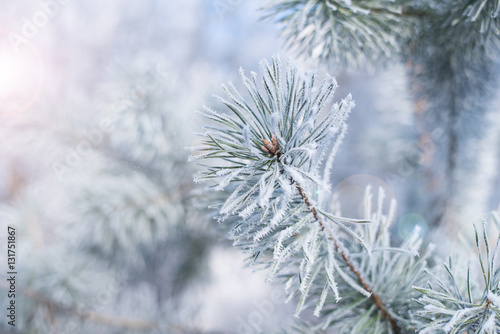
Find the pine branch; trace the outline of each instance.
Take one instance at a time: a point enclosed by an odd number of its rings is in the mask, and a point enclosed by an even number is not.
[[[411,27],[414,21],[420,19],[425,13],[416,9],[404,7],[411,1],[403,1],[381,0],[371,1],[295,0],[291,1],[279,0],[270,0],[265,8],[265,18],[271,18],[281,25],[286,47],[300,55],[342,68],[349,67],[360,67],[386,60],[401,53],[402,44],[411,34]]]
[[[261,62],[265,96],[259,91],[255,72],[249,79],[242,73],[242,79],[254,104],[250,106],[234,87],[224,88],[229,100],[219,98],[231,111],[235,117],[206,108],[204,116],[219,125],[205,127],[203,145],[191,148],[193,155],[190,160],[212,160],[203,164],[204,170],[195,181],[211,183],[210,188],[226,192],[226,196],[218,206],[218,222],[229,222],[233,226],[229,233],[234,245],[251,254],[249,264],[270,269],[269,279],[279,276],[284,280],[289,301],[299,291],[300,296],[296,311],[297,316],[305,308],[311,307],[310,294],[319,299],[313,314],[322,318],[322,326],[339,328],[344,322],[348,329],[367,328],[374,324],[377,329],[374,333],[392,332],[399,333],[416,328],[408,302],[416,293],[409,287],[421,281],[421,269],[425,267],[425,259],[414,261],[419,244],[418,234],[400,249],[390,246],[389,227],[393,219],[394,204],[387,218],[382,213],[383,193],[379,198],[379,208],[374,216],[371,211],[369,191],[366,197],[366,215],[377,219],[352,219],[332,214],[321,208],[329,192],[328,179],[332,162],[345,131],[345,120],[352,103],[349,96],[326,113],[324,120],[318,117],[323,106],[336,87],[335,83],[329,76],[318,89],[314,87],[315,74],[298,75],[294,66],[289,65],[285,76],[281,74],[279,58],[274,58],[272,64]],[[386,276],[392,267],[397,275],[393,277]],[[319,172],[326,160],[323,177]],[[394,281],[389,287],[384,284],[387,280]],[[350,307],[352,303],[360,306],[355,310]],[[338,283],[334,280],[337,275],[343,280]],[[327,298],[333,292],[334,302]],[[348,300],[347,304],[338,301],[342,298]],[[390,305],[383,302],[390,297]],[[324,316],[320,312],[327,305]],[[344,313],[343,319],[336,317]],[[356,258],[349,251],[354,250]],[[378,254],[370,254],[371,249]]]
[[[61,304],[34,290],[27,287],[18,286],[21,293],[32,300],[45,306],[49,310],[52,324],[54,324],[55,320],[54,312],[59,312],[93,322],[113,327],[131,330],[145,331],[154,330],[158,330],[158,324],[138,319],[125,318],[92,311],[79,309],[75,307],[69,307]],[[204,331],[199,329],[186,327],[178,325],[171,325],[167,324],[168,328],[174,332],[183,333],[221,334],[224,332],[214,331]]]
[[[50,310],[56,311],[69,314],[90,321],[106,325],[120,328],[136,330],[152,330],[157,328],[157,325],[153,323],[144,321],[137,319],[131,319],[108,315],[103,314],[87,310],[82,310],[72,307],[62,305],[45,296],[37,291],[29,288],[28,287],[18,286],[19,291],[29,298],[41,304],[42,304]]]
[[[124,107],[116,108],[117,98],[105,108],[107,113],[97,129],[94,124],[81,127],[72,138],[66,145],[80,161],[76,166],[66,162],[72,171],[50,197],[60,204],[57,210],[47,210],[47,198],[39,194],[50,180],[26,184],[14,203],[0,207],[0,222],[16,227],[20,233],[19,244],[23,258],[18,262],[27,268],[21,276],[21,287],[24,291],[17,326],[23,333],[67,329],[80,322],[82,331],[100,328],[104,332],[134,332],[164,328],[175,318],[175,322],[183,322],[177,309],[177,302],[187,286],[206,269],[205,258],[210,239],[200,224],[204,212],[190,204],[195,201],[190,194],[193,187],[191,180],[192,170],[185,165],[186,155],[176,144],[187,140],[182,136],[189,131],[190,123],[181,121],[182,113],[170,112],[180,110],[173,106],[171,95],[182,101],[181,95],[164,89],[164,85],[155,80],[154,87],[150,84],[142,95],[148,102],[140,106],[136,99]],[[93,305],[102,306],[106,304],[118,310],[117,315],[144,313],[156,323],[95,312]],[[49,227],[50,247],[37,248],[37,236],[41,237],[39,224]],[[120,95],[130,100],[130,91],[122,87],[132,82],[134,89],[138,87],[135,80],[120,80]],[[201,333],[196,329],[185,328],[184,332]],[[111,110],[117,110],[119,115],[112,114]],[[5,322],[0,328],[9,327]]]
[[[467,197],[465,189],[478,183],[474,175],[480,175],[477,159],[479,154],[477,147],[488,128],[486,118],[488,107],[496,81],[498,59],[497,52],[499,44],[498,33],[498,18],[494,17],[493,9],[494,1],[461,1],[456,4],[441,4],[430,16],[425,18],[414,37],[408,41],[407,55],[412,92],[418,104],[417,110],[417,125],[420,132],[432,134],[439,132],[441,136],[432,141],[436,149],[427,166],[421,167],[426,188],[421,191],[423,201],[427,201],[420,210],[427,213],[426,219],[434,226],[444,225],[452,229],[465,222],[460,220],[462,211],[474,198]],[[476,8],[479,3],[489,4]]]
[[[396,321],[387,310],[387,309],[380,297],[375,293],[369,283],[366,279],[354,264],[348,252],[345,248],[340,240],[336,238],[332,231],[327,228],[327,238],[332,241],[336,250],[352,272],[354,273],[358,281],[366,291],[370,292],[370,297],[375,303],[380,310],[383,317],[389,321],[392,329],[395,334],[402,333]],[[299,184],[296,184],[297,189],[302,198],[307,206],[311,211],[322,230],[325,230],[325,225],[322,219],[318,214],[315,207],[311,205],[309,200],[302,189]],[[293,180],[292,178],[292,183],[296,183]]]
[[[423,334],[439,331],[450,333],[460,333],[472,331],[476,333],[498,333],[500,314],[500,269],[496,262],[500,246],[500,238],[497,238],[495,249],[490,249],[489,240],[486,230],[486,224],[483,220],[482,233],[474,225],[477,254],[477,261],[468,265],[467,269],[463,271],[457,270],[451,257],[444,265],[441,271],[426,271],[428,278],[428,283],[426,287],[414,287],[423,295],[418,300],[423,308],[419,313],[425,323],[419,332]],[[465,283],[463,276],[459,276],[461,272],[466,272]],[[482,278],[483,282],[476,282],[475,277]],[[479,270],[479,275],[475,274],[474,269]]]
[[[315,207],[311,202],[300,185],[291,176],[290,180],[292,184],[295,184],[296,188],[304,202],[313,215],[316,220],[327,237],[334,245],[335,249],[347,265],[351,271],[356,277],[358,281],[364,289],[370,293],[370,297],[375,303],[380,310],[383,317],[390,322],[392,330],[396,334],[402,333],[396,321],[387,310],[387,309],[380,297],[375,293],[367,280],[355,265],[348,252],[342,243],[324,223],[322,218],[318,213]],[[263,140],[265,147],[261,147],[272,157],[276,156],[277,162],[282,163],[280,149],[274,134],[272,136],[272,141]]]

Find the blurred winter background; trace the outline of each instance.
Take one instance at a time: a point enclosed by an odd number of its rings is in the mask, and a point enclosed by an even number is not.
[[[241,333],[278,331],[285,322],[292,320],[293,305],[282,305],[281,287],[265,283],[265,273],[254,273],[243,265],[244,256],[233,250],[206,208],[210,200],[191,182],[197,166],[187,163],[189,152],[184,148],[194,144],[202,121],[195,111],[205,104],[219,109],[211,94],[221,94],[221,83],[231,81],[239,88],[238,68],[257,71],[259,60],[277,54],[298,61],[304,69],[311,65],[282,50],[277,26],[262,20],[258,1],[232,0],[146,1],[133,0],[117,1],[22,0],[0,2],[0,210],[2,255],[6,248],[7,225],[17,227],[17,327],[8,326],[2,314],[1,333]],[[346,216],[358,217],[365,185],[381,186],[399,202],[395,234],[404,237],[418,224],[424,234],[430,228],[418,188],[420,168],[433,154],[433,145],[440,140],[439,129],[424,142],[416,140],[415,122],[403,65],[395,63],[387,68],[355,73],[321,67],[320,75],[327,70],[339,80],[338,99],[351,92],[357,105],[349,120],[349,132],[340,150],[332,178]],[[500,142],[497,118],[492,114],[487,136],[481,143],[481,171],[463,174],[475,180],[467,191],[468,205],[461,219],[468,222],[499,206],[500,175],[497,163]],[[0,283],[2,310],[8,303],[5,280]],[[0,261],[3,278],[7,271],[5,256]],[[494,111],[500,107],[498,99],[489,108]]]

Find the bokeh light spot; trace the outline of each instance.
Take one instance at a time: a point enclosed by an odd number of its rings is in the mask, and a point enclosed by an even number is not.
[[[384,195],[384,201],[382,211],[388,212],[391,200],[395,198],[394,194],[391,187],[381,179],[375,176],[366,174],[355,174],[343,180],[336,185],[332,192],[341,209],[341,214],[346,217],[355,218],[367,218],[364,205],[364,198],[367,186],[370,186],[373,197],[373,203],[372,210],[376,208],[376,204],[378,200],[378,197],[383,191]]]
[[[424,237],[427,233],[428,229],[428,225],[425,219],[420,215],[416,213],[408,213],[403,216],[399,221],[397,226],[399,235],[402,239],[406,239],[415,229],[418,229],[419,236]]]

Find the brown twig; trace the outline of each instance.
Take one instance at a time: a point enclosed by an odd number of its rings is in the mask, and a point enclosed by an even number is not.
[[[403,8],[400,12],[393,11],[383,8],[364,8],[367,9],[372,13],[380,13],[392,15],[396,17],[406,17],[423,18],[429,16],[429,13],[424,11],[419,11],[411,10],[407,8]],[[333,1],[331,0],[329,1],[332,5],[337,6],[337,4]]]
[[[157,328],[156,324],[136,319],[131,319],[108,315],[102,314],[87,310],[80,310],[74,307],[70,307],[62,305],[36,291],[26,287],[21,287],[20,291],[29,298],[38,302],[44,305],[49,309],[71,314],[80,318],[110,326],[136,330],[151,330]]]
[[[424,12],[411,11],[407,9],[404,9],[400,12],[396,12],[392,11],[382,8],[374,8],[369,10],[371,11],[369,12],[376,13],[383,13],[392,15],[398,17],[407,17],[422,18],[427,17],[430,13]]]
[[[96,312],[85,310],[79,310],[73,307],[69,307],[62,305],[38,292],[38,291],[25,287],[20,287],[20,292],[31,299],[46,306],[50,310],[52,311],[52,316],[55,311],[67,313],[77,317],[97,323],[120,328],[142,331],[158,329],[157,324],[137,319],[132,319],[102,314]],[[170,330],[174,331],[177,333],[192,333],[215,334],[225,334],[221,331],[206,331],[196,328],[188,328],[173,324],[167,324]],[[0,283],[0,287],[6,284]],[[52,324],[54,320],[55,319],[51,319]]]

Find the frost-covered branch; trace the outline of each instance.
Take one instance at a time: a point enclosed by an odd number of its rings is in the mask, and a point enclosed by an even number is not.
[[[438,274],[427,271],[429,279],[428,287],[416,287],[415,289],[424,294],[418,301],[424,308],[418,312],[425,321],[425,325],[420,332],[424,334],[440,332],[451,333],[462,333],[472,331],[476,333],[497,333],[500,326],[500,269],[496,263],[500,246],[500,237],[497,241],[495,248],[491,250],[489,238],[486,231],[488,226],[483,221],[482,234],[474,225],[477,254],[477,262],[470,264],[466,270],[457,270],[454,266],[451,258],[444,265],[444,270]],[[476,275],[475,269],[479,269],[480,275]],[[478,281],[476,277],[480,278],[483,282]]]
[[[234,115],[223,114],[206,107],[203,115],[218,126],[207,125],[200,135],[203,139],[202,144],[191,148],[193,154],[190,160],[198,160],[205,169],[195,181],[209,183],[208,189],[226,191],[224,200],[217,205],[219,222],[230,222],[232,226],[229,235],[235,245],[250,254],[251,265],[270,269],[269,280],[277,276],[284,280],[289,300],[300,292],[296,315],[311,307],[312,294],[319,299],[313,314],[321,317],[323,325],[331,327],[339,324],[340,319],[322,317],[321,310],[331,303],[354,322],[368,327],[372,320],[381,331],[400,333],[403,328],[415,328],[412,321],[399,315],[405,308],[395,309],[385,303],[386,297],[394,304],[394,298],[388,296],[378,280],[379,270],[387,267],[387,253],[400,252],[402,261],[415,255],[415,241],[411,245],[412,251],[391,248],[388,236],[388,224],[380,209],[373,219],[350,219],[328,211],[329,179],[332,163],[346,129],[345,119],[353,104],[350,95],[325,113],[321,111],[329,101],[336,87],[334,79],[328,77],[316,88],[314,72],[299,74],[295,66],[288,64],[284,75],[279,58],[275,57],[271,63],[261,62],[262,82],[259,86],[256,72],[249,78],[241,71],[243,82],[252,101],[252,106],[239,93],[233,85],[223,87],[229,100],[217,97]],[[409,271],[403,271],[398,280],[405,283],[400,292],[402,299],[413,293],[408,282],[418,282],[419,275],[406,276]],[[346,304],[338,301],[343,298],[353,298],[361,305],[358,311],[354,311]],[[414,262],[415,267],[420,268],[426,262]],[[374,216],[368,207],[366,217]],[[401,264],[397,260],[390,265]],[[335,276],[342,278],[337,283]],[[385,255],[376,256],[373,252]]]
[[[415,17],[422,16],[421,12],[405,10],[405,6],[409,1],[380,0],[370,1],[296,0],[292,1],[274,0],[267,2],[265,8],[266,17],[271,18],[282,26],[282,33],[287,47],[300,54],[330,64],[341,66],[365,66],[367,62],[377,62],[397,55],[401,52],[402,42],[411,34],[410,26]]]
[[[388,320],[394,333],[400,333],[400,330],[395,320],[387,310],[386,307],[380,297],[375,293],[367,280],[353,262],[348,251],[340,240],[336,237],[334,232],[324,223],[322,216],[319,215],[316,207],[311,202],[300,185],[291,176],[290,178],[291,184],[294,184],[300,196],[308,208],[326,236],[333,244],[336,251],[350,270],[355,276],[359,284],[369,293],[369,297],[374,301],[376,305],[380,310],[383,317]],[[262,140],[265,146],[261,146],[263,150],[269,153],[270,156],[275,156],[278,162],[282,163],[281,160],[281,153],[276,138],[273,133],[271,142],[266,140]]]
[[[356,277],[361,286],[370,294],[370,298],[374,301],[376,305],[380,310],[383,317],[388,320],[394,333],[400,333],[401,331],[395,320],[388,311],[380,297],[375,293],[367,280],[355,265],[352,260],[349,253],[341,241],[337,238],[333,232],[326,227],[326,233],[327,237],[333,244],[336,250],[350,270]],[[301,185],[297,185],[297,189],[305,203],[311,211],[316,220],[320,225],[322,230],[325,230],[325,225],[321,217],[319,216],[315,207],[311,205],[309,200],[300,186]]]

